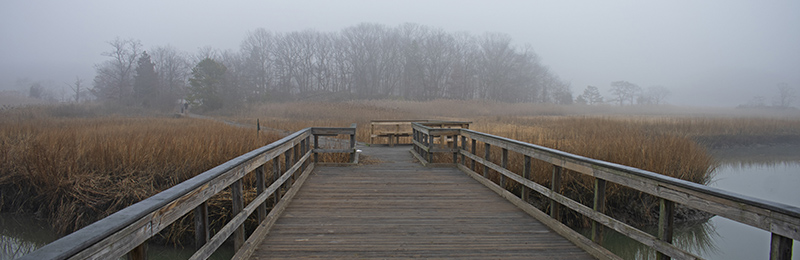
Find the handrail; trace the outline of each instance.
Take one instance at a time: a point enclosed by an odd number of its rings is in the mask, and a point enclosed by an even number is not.
[[[792,250],[792,239],[800,241],[800,208],[783,204],[750,197],[636,168],[589,158],[545,147],[467,129],[457,129],[457,134],[451,129],[437,129],[414,123],[414,147],[412,151],[423,164],[433,163],[433,153],[453,153],[453,161],[462,170],[480,177],[476,163],[482,165],[484,179],[490,168],[501,174],[500,188],[507,179],[511,179],[524,187],[520,197],[527,198],[527,189],[533,190],[551,199],[551,216],[558,218],[559,207],[563,205],[593,220],[592,233],[592,240],[598,241],[602,225],[617,231],[657,250],[660,258],[673,257],[684,259],[700,258],[671,244],[674,202],[761,229],[772,233],[771,252],[773,259],[788,259]],[[659,237],[655,237],[604,214],[606,182],[616,183],[635,190],[656,196],[660,199]],[[562,169],[568,169],[572,171],[595,177],[595,199],[593,207],[588,207],[559,193],[560,176]],[[553,178],[550,183],[555,187],[546,187],[530,180],[530,161],[531,157],[554,165]],[[515,173],[507,169],[508,150],[524,155],[525,165],[522,173]],[[459,138],[453,138],[452,148],[437,148],[433,141],[435,137],[461,135],[461,147],[457,143]],[[492,145],[502,148],[502,166],[489,160],[489,149]],[[485,154],[481,156],[476,154],[477,141],[483,143]],[[461,155],[460,165],[457,159],[457,155]],[[467,143],[471,143],[471,149],[467,149]],[[471,165],[467,166],[467,159],[471,160]]]
[[[204,172],[192,178],[110,215],[22,257],[19,259],[116,259],[128,253],[132,258],[143,257],[145,241],[172,223],[192,211],[196,212],[195,217],[196,241],[201,247],[191,259],[205,259],[229,237],[234,236],[234,246],[238,249],[245,243],[243,221],[254,212],[258,212],[259,223],[265,222],[267,218],[265,201],[272,195],[276,202],[291,199],[291,197],[281,197],[280,190],[281,186],[301,183],[295,176],[298,171],[303,179],[314,167],[316,163],[307,161],[311,155],[326,151],[319,148],[318,137],[344,134],[354,141],[355,125],[350,128],[306,128],[291,134],[277,141],[242,155]],[[233,218],[209,241],[209,233],[206,201],[227,187],[231,187],[233,205]],[[256,174],[257,197],[245,207],[243,203],[242,178],[252,172]],[[266,187],[265,168],[272,161],[273,180],[270,186]],[[350,152],[355,156],[355,142],[350,141],[350,150],[336,150],[332,152]],[[284,154],[285,166],[280,170],[280,155]],[[310,140],[313,135],[315,149],[310,148]],[[288,192],[299,187],[292,186]]]

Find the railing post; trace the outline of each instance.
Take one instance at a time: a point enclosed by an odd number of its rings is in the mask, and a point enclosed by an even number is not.
[[[524,155],[523,176],[526,180],[530,180],[531,164],[531,157],[528,155]],[[521,196],[522,200],[527,202],[529,198],[529,189],[527,186],[523,185],[522,186],[520,198]]]
[[[604,213],[605,205],[606,180],[597,178],[595,178],[594,187],[594,196],[593,209],[600,213]],[[595,243],[602,244],[603,237],[602,239],[603,226],[599,222],[592,220],[591,238]]]
[[[266,187],[264,169],[264,164],[255,169],[257,195],[261,195],[264,191]],[[265,219],[267,214],[266,211],[266,207],[265,203],[261,203],[257,209],[258,223],[260,224]]]
[[[352,151],[350,155],[350,163],[354,163],[355,161],[356,153],[355,146],[356,142],[355,138],[355,134],[351,134],[350,137],[350,148]]]
[[[490,150],[491,146],[489,143],[485,143],[485,155],[484,157],[487,162],[490,161]],[[484,164],[483,172],[483,176],[484,178],[488,178],[489,168],[488,164]]]
[[[561,179],[562,171],[562,167],[553,165],[553,169],[551,181],[551,192],[560,194]],[[559,203],[552,199],[551,198],[550,203],[551,212],[550,213],[551,217],[561,222],[560,205]]]
[[[272,171],[273,173],[272,184],[276,183],[278,179],[281,174],[280,173],[279,156],[277,156],[272,160],[273,162],[273,167]],[[281,196],[281,191],[279,187],[274,193],[274,204],[272,205],[276,205],[279,201]]]
[[[244,206],[243,187],[241,178],[231,185],[232,204],[232,217],[238,214],[243,211]],[[234,242],[234,250],[241,248],[245,241],[245,234],[244,225],[239,225],[241,226],[237,227],[233,234]]]
[[[507,169],[508,161],[508,149],[506,148],[502,148],[502,153],[501,166],[503,169]],[[504,190],[505,188],[505,182],[506,178],[505,175],[501,174],[500,175],[500,185]]]
[[[127,259],[130,260],[146,260],[147,258],[147,241],[146,241],[141,244],[130,251],[127,255]]]
[[[296,157],[298,161],[305,155],[306,149],[306,140],[305,138],[300,142],[299,149],[298,157],[297,155]],[[299,172],[301,173],[305,171],[305,162],[302,162],[301,165]]]
[[[673,231],[674,229],[674,202],[661,198],[659,200],[659,212],[658,233],[658,237],[661,241],[672,244]],[[670,257],[661,253],[662,252],[657,252],[657,260],[669,260]]]
[[[428,163],[433,163],[433,154],[434,140],[434,136],[430,134],[428,136],[428,151],[427,155],[428,159]]]
[[[474,139],[472,139],[471,142],[471,152],[472,154],[477,156],[477,152],[476,148],[477,148],[476,140]],[[477,161],[473,160],[471,162],[471,169],[474,171],[476,171],[476,162]]]
[[[458,148],[458,135],[451,136],[453,141],[452,148],[454,149],[453,156],[453,162],[454,164],[458,164],[458,150],[455,148]]]
[[[314,135],[314,149],[319,149],[319,137],[320,136]],[[314,162],[317,163],[319,162],[319,154],[315,152],[314,155]]]
[[[194,209],[194,216],[195,238],[195,248],[200,249],[210,238],[209,225],[208,218],[208,209],[207,202],[203,202]]]
[[[793,239],[773,233],[771,235],[770,260],[790,260],[792,257],[792,249]]]
[[[466,142],[467,144],[466,136],[461,136],[461,148],[460,150],[466,151]],[[465,155],[461,153],[461,165],[462,163],[465,167],[466,165]],[[460,154],[460,151],[459,152]]]
[[[292,158],[291,160],[293,148],[294,147],[290,148],[286,151],[284,152],[285,164],[283,172],[284,173],[288,172],[292,165]],[[294,175],[293,173],[290,177],[289,182],[287,182],[291,185],[293,183],[294,179]]]

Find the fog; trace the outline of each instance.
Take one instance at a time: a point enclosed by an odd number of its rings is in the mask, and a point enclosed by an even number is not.
[[[451,33],[466,31],[476,36],[489,32],[507,33],[517,46],[530,46],[550,70],[570,85],[573,95],[577,97],[588,85],[597,86],[606,97],[613,81],[629,81],[644,88],[658,85],[668,87],[672,93],[667,100],[669,104],[699,106],[734,106],[749,102],[755,96],[765,96],[768,100],[777,94],[777,85],[781,82],[800,90],[800,1],[672,1],[656,3],[649,1],[324,1],[39,1],[6,0],[0,3],[0,89],[26,91],[17,81],[24,78],[45,83],[49,88],[62,89],[77,76],[90,84],[95,75],[95,65],[107,59],[102,53],[109,50],[108,42],[116,37],[140,40],[145,49],[169,45],[192,54],[205,47],[223,50],[237,50],[248,32],[261,28],[274,32],[287,32],[311,29],[324,32],[335,32],[364,22],[393,26],[412,23],[438,28]]]

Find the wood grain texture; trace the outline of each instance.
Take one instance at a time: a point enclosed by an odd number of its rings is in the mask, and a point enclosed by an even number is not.
[[[590,255],[487,188],[455,168],[425,168],[414,162],[406,147],[392,148],[377,148],[365,147],[363,155],[382,161],[378,164],[347,167],[317,167],[292,202],[252,255],[252,259],[341,258],[458,258],[491,259],[593,259]]]

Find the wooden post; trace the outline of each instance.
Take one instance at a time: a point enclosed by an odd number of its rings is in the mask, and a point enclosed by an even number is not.
[[[531,157],[527,155],[524,155],[523,176],[524,179],[530,180],[531,164]],[[527,202],[529,198],[529,189],[528,187],[523,185],[521,190],[522,194],[519,196],[521,197],[523,201]]]
[[[606,181],[603,179],[595,178],[594,187],[594,196],[593,209],[598,212],[604,213],[605,205]],[[602,244],[602,236],[603,226],[599,222],[592,220],[591,238],[595,243]]]
[[[473,139],[471,141],[471,152],[472,154],[477,156],[477,154],[476,147],[477,149],[476,141],[477,140]],[[473,160],[471,162],[471,169],[474,171],[476,171],[476,162],[477,161]]]
[[[350,163],[354,163],[355,161],[356,152],[355,147],[356,142],[355,138],[355,134],[351,134],[350,137],[350,148],[352,151],[350,155]]]
[[[551,189],[553,193],[560,193],[561,179],[562,171],[562,167],[553,165],[553,169],[551,181]],[[551,213],[551,217],[561,222],[560,204],[554,200],[551,199],[550,202]]]
[[[792,249],[793,239],[789,238],[773,233],[771,235],[770,260],[790,260],[792,257]]]
[[[433,163],[433,152],[432,152],[434,145],[434,136],[432,135],[428,135],[428,155],[427,153],[428,159],[428,163]]]
[[[257,195],[261,195],[264,191],[266,187],[265,181],[264,170],[264,164],[255,169],[256,181]],[[257,209],[258,223],[263,222],[267,215],[265,203],[261,203]]]
[[[466,142],[467,144],[466,136],[461,136],[461,148],[460,150],[466,151]],[[462,165],[467,166],[465,158],[465,155],[462,154],[461,157],[461,164],[464,164]]]
[[[375,125],[372,122],[370,125],[370,144],[375,144],[374,141],[375,130],[374,132]],[[316,141],[316,136],[315,139]]]
[[[658,233],[658,237],[661,241],[672,244],[673,231],[674,229],[674,202],[661,198],[660,197],[659,204],[659,212]],[[657,252],[657,260],[669,260],[670,257],[659,252]]]
[[[232,204],[232,215],[234,216],[238,214],[243,210],[244,206],[243,187],[241,178],[231,185]],[[242,247],[245,241],[245,234],[244,225],[240,225],[234,232],[233,236],[234,240],[234,251]]]
[[[459,136],[455,135],[451,137],[453,141],[452,148],[453,148],[455,152],[453,152],[453,163],[456,164],[458,163],[458,151],[454,149],[458,148],[458,137]]]
[[[319,149],[319,136],[315,135],[314,136],[314,149]],[[318,159],[319,154],[315,152],[314,155],[314,162],[317,163],[319,162],[319,157]]]
[[[128,253],[127,258],[129,260],[146,260],[147,258],[147,241],[146,241],[141,244],[133,249]]]
[[[485,143],[485,155],[484,157],[486,161],[489,161],[490,159],[490,150],[491,146],[489,143]],[[483,176],[484,178],[488,178],[489,168],[489,166],[485,164],[484,167],[483,172]]]
[[[210,238],[209,226],[208,217],[208,210],[207,203],[203,202],[194,209],[195,240],[195,248],[200,249]]]
[[[302,139],[300,144],[299,147],[299,155],[295,157],[298,161],[305,155],[306,151],[306,139]],[[301,173],[305,171],[305,162],[302,162],[299,171]]]
[[[283,173],[288,172],[292,165],[292,161],[291,157],[292,151],[294,148],[290,148],[284,153],[285,163]],[[289,185],[290,187],[294,180],[294,174],[292,174],[289,179]]]
[[[502,148],[502,153],[501,166],[503,169],[507,169],[508,161],[508,149],[504,148]],[[500,174],[500,184],[501,188],[505,189],[505,179],[506,181],[505,175]]]
[[[279,156],[276,156],[276,157],[272,159],[273,163],[273,174],[272,183],[276,183],[278,179],[281,174],[280,173]],[[276,205],[279,201],[281,196],[281,191],[279,187],[274,193],[274,204],[272,205]]]

